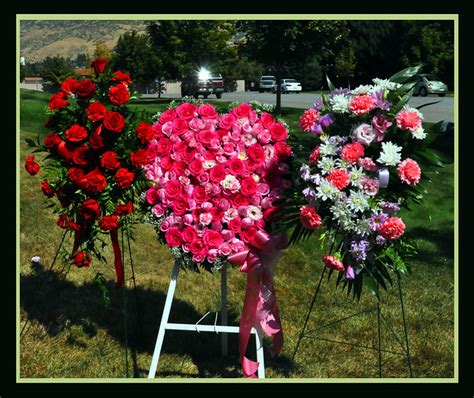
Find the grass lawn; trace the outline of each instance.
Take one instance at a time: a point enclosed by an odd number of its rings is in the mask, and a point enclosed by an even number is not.
[[[55,251],[62,236],[62,230],[55,226],[55,220],[39,187],[41,178],[28,176],[22,164],[30,153],[23,140],[47,133],[43,124],[48,95],[21,90],[20,177],[20,264],[16,264],[20,275],[20,329],[25,326],[20,342],[20,377],[25,378],[99,378],[147,377],[173,263],[167,248],[160,246],[151,227],[142,224],[136,228],[135,240],[131,242],[137,286],[135,291],[129,279],[125,290],[115,288],[112,254],[109,246],[105,252],[108,263],[95,263],[93,269],[73,269],[63,277],[59,272],[62,266],[59,262],[49,271]],[[452,378],[454,374],[454,164],[449,164],[436,173],[436,182],[427,186],[426,205],[404,215],[408,234],[417,239],[420,254],[412,264],[413,276],[402,279],[414,378]],[[304,338],[294,361],[293,351],[317,282],[323,269],[320,259],[323,253],[316,235],[310,240],[287,249],[277,268],[275,282],[285,336],[284,348],[279,358],[272,358],[266,348],[266,376],[270,378],[341,378],[378,377],[378,355],[376,351],[327,341],[336,340],[371,347],[378,346],[376,312],[372,312],[317,330],[319,339]],[[171,332],[166,337],[156,377],[181,378],[240,377],[237,335],[229,335],[229,356],[223,359],[220,354],[220,336],[210,333]],[[208,310],[215,311],[219,308],[220,276],[207,273],[182,272],[179,279],[170,322],[196,323]],[[330,322],[375,306],[375,299],[365,290],[359,303],[335,288],[335,278],[324,280],[308,329],[313,330]],[[403,335],[398,290],[396,285],[382,295],[382,314],[385,320],[382,330],[382,349],[400,352],[400,347],[390,328],[402,339]],[[245,288],[245,276],[232,267],[228,279],[229,324],[238,324]],[[409,377],[405,356],[383,352],[383,377]],[[91,281],[98,269],[106,275],[111,305],[105,307],[99,288]],[[296,134],[300,109],[283,108],[283,116]],[[157,111],[167,105],[142,102],[131,106]],[[41,265],[33,266],[29,260],[35,255],[41,256]],[[212,324],[215,318],[212,313],[202,322]],[[64,245],[69,250],[73,245],[68,236]],[[126,321],[123,315],[123,302],[128,306]],[[127,262],[126,276],[130,278],[130,268]]]

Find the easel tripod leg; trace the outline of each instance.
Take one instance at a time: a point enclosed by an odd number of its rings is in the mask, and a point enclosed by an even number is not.
[[[228,322],[227,315],[227,264],[225,264],[221,270],[221,325],[226,327]],[[227,333],[221,333],[221,351],[223,357],[227,356],[228,352],[228,338]]]
[[[262,335],[260,331],[256,330],[255,336],[256,342],[256,353],[258,365],[258,378],[265,378],[265,368],[264,359],[263,340]]]
[[[405,339],[406,349],[406,353],[409,370],[410,377],[413,377],[412,365],[411,360],[411,356],[409,348],[408,332],[405,314],[403,295],[401,285],[401,279],[400,274],[401,273],[397,272],[397,279],[399,290],[400,301],[401,305],[401,309],[403,321]]]
[[[176,287],[176,283],[180,269],[179,264],[175,262],[167,295],[163,312],[158,334],[150,368],[148,378],[154,378],[155,376],[158,363],[160,356],[167,325]]]

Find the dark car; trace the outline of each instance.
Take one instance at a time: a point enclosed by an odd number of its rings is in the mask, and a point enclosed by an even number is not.
[[[192,73],[188,75],[182,80],[181,87],[181,95],[195,97],[202,96],[207,99],[209,95],[215,95],[219,99],[221,98],[224,91],[224,81],[222,75],[218,73],[212,73],[206,71],[206,73]]]

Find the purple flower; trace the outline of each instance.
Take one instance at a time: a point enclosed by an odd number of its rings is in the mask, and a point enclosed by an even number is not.
[[[383,237],[384,236],[378,235],[375,240],[377,245],[384,245],[386,241],[387,240]]]
[[[313,125],[311,128],[311,132],[316,135],[320,135],[323,131],[320,124],[318,122],[314,124]]]
[[[388,218],[388,216],[384,213],[383,212],[379,213],[373,214],[369,220],[369,224],[370,228],[374,231],[376,231],[379,229],[380,225],[384,223]]]
[[[384,213],[385,213],[389,215],[393,214],[399,211],[400,209],[400,207],[398,203],[392,202],[382,202],[380,203],[381,205]]]
[[[316,193],[313,189],[309,188],[305,188],[302,192],[306,199],[307,200],[311,201],[312,200],[316,200]]]
[[[375,102],[375,106],[381,109],[386,111],[390,110],[390,103],[388,100],[384,99],[384,90],[382,89],[377,91],[372,92],[371,96],[374,100]]]
[[[348,265],[346,269],[345,276],[346,280],[354,280],[355,278],[355,273],[353,267],[350,265]]]
[[[323,107],[323,102],[322,98],[320,98],[312,105],[312,109],[314,109],[320,111]]]
[[[322,127],[322,128],[326,128],[330,126],[330,125],[334,123],[334,119],[331,114],[326,114],[320,118],[320,123]]]
[[[350,246],[350,250],[349,250],[351,254],[356,261],[365,261],[367,255],[366,251],[370,243],[366,240],[361,240],[359,241],[352,241]]]
[[[351,90],[348,88],[338,88],[334,90],[333,90],[330,96],[333,97],[331,96],[337,95],[341,95],[339,94],[345,95],[349,94]]]
[[[310,177],[310,170],[308,165],[304,164],[300,167],[301,177],[304,181],[309,181]]]

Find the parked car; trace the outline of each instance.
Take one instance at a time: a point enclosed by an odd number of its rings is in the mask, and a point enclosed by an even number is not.
[[[210,95],[215,95],[219,99],[221,98],[224,91],[224,80],[221,74],[208,72],[196,74],[195,72],[184,77],[181,83],[181,96],[188,96],[197,97],[201,95],[206,99]]]
[[[419,95],[423,97],[429,94],[436,94],[441,97],[445,96],[448,90],[448,86],[444,83],[436,76],[432,74],[419,74],[415,76],[416,85],[414,89],[413,95],[415,96]]]
[[[259,81],[259,92],[261,93],[267,91],[273,91],[274,87],[276,87],[276,80],[275,76],[261,76],[260,80]]]
[[[301,83],[298,82],[294,79],[282,79],[281,82],[281,92],[283,93],[287,93],[294,92],[299,93],[303,90],[302,89]],[[276,84],[272,91],[275,93],[277,91],[277,87]]]

